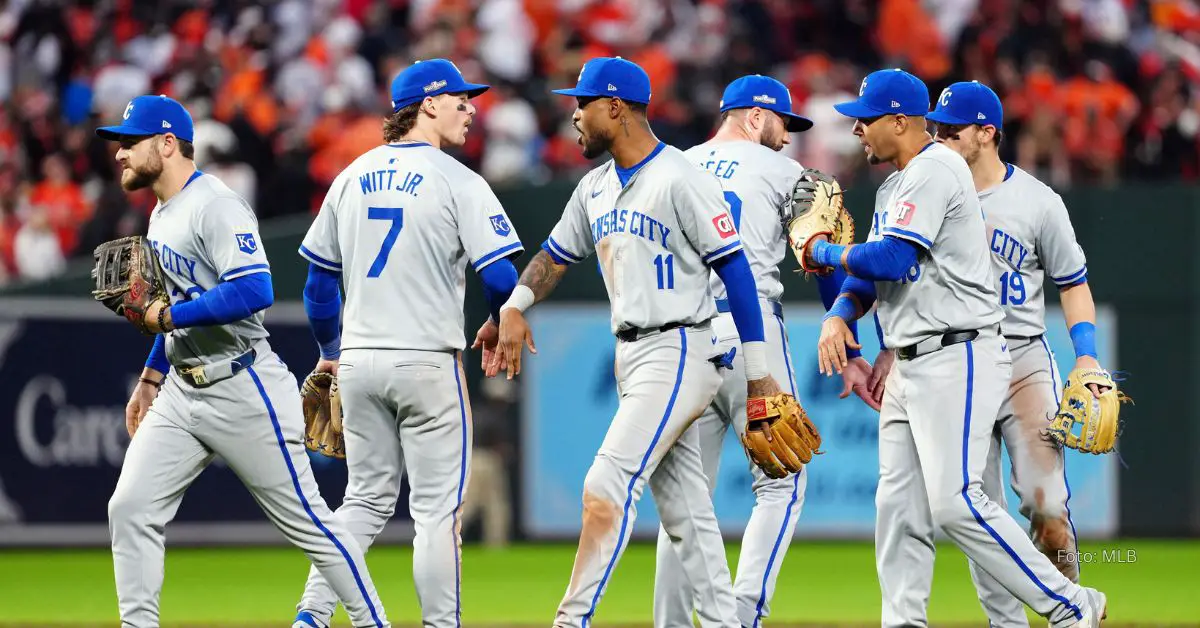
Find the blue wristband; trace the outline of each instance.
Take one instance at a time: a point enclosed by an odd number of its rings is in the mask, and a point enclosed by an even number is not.
[[[1085,321],[1078,323],[1071,327],[1070,334],[1076,357],[1081,357],[1086,355],[1098,359],[1095,343],[1095,324]]]
[[[839,296],[822,320],[825,320],[832,317],[838,317],[847,322],[857,319],[858,314],[858,306],[852,298]]]
[[[835,267],[840,266],[840,261],[843,253],[846,248],[844,245],[832,244],[824,240],[819,240],[814,243],[811,253],[814,260],[818,266],[831,266]]]

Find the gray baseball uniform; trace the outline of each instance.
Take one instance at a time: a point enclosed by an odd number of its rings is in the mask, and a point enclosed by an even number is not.
[[[760,144],[747,141],[707,142],[684,152],[690,160],[718,177],[754,276],[762,304],[770,373],[785,391],[796,394],[780,300],[784,288],[779,279],[779,265],[788,251],[780,210],[804,168],[794,160]],[[755,628],[770,614],[769,602],[802,508],[807,480],[806,469],[782,479],[769,479],[756,464],[745,460],[753,479],[756,502],[745,529],[734,585],[740,625]],[[715,487],[723,441],[731,424],[739,439],[746,428],[746,380],[742,358],[735,356],[733,370],[723,371],[724,378],[715,398],[689,431],[697,432],[710,494]],[[691,587],[665,529],[660,527],[655,580],[654,624],[658,628],[692,626],[693,600]],[[713,273],[710,284],[721,312],[712,324],[721,342],[736,345],[740,340],[725,298],[724,283]]]
[[[1045,306],[1042,288],[1047,273],[1060,288],[1086,280],[1086,258],[1076,240],[1069,215],[1059,195],[1027,172],[1010,165],[1003,183],[979,193],[988,226],[988,238],[999,284],[1000,303],[1007,313],[1002,325],[1013,361],[1013,377],[998,418],[998,427],[984,479],[984,492],[1004,505],[1000,441],[1007,447],[1012,463],[1012,487],[1021,501],[1020,510],[1031,522],[1031,535],[1037,547],[1071,580],[1079,582],[1078,563],[1065,557],[1076,550],[1076,537],[1068,503],[1071,491],[1066,479],[1064,450],[1041,436],[1059,406],[1062,383],[1053,355],[1045,339]],[[1028,626],[1023,605],[989,575],[972,563],[971,572],[992,626]]]
[[[269,347],[262,312],[232,324],[180,329],[167,334],[167,354],[173,368],[132,440],[108,508],[121,620],[125,626],[158,626],[158,600],[163,578],[164,526],[174,517],[185,490],[216,455],[220,455],[242,480],[270,519],[292,543],[301,548],[331,583],[356,625],[389,626],[357,542],[332,514],[319,493],[303,443],[303,415],[295,377]],[[148,236],[164,271],[173,303],[193,299],[224,281],[270,269],[258,239],[257,221],[248,204],[212,175],[199,175],[151,214]]]
[[[934,524],[940,527],[968,557],[1030,607],[1056,624],[1081,619],[1086,603],[1084,590],[1061,574],[1037,549],[1009,514],[981,490],[996,418],[1011,379],[1012,364],[998,325],[1004,316],[996,289],[983,215],[967,163],[953,150],[932,142],[900,171],[889,177],[878,191],[870,241],[890,235],[916,243],[923,251],[916,265],[898,282],[877,282],[878,310],[886,344],[899,354],[886,383],[879,432],[880,479],[877,491],[877,566],[883,602],[883,626],[923,626],[932,571]],[[973,338],[942,346],[948,332],[976,332]]]
[[[471,454],[471,416],[463,375],[465,270],[469,261],[477,272],[495,261],[518,254],[524,249],[498,200],[484,179],[439,149],[420,143],[383,145],[363,154],[335,179],[299,252],[313,263],[341,272],[347,295],[338,379],[343,405],[348,478],[345,500],[336,513],[366,551],[394,512],[404,474],[411,484],[409,507],[415,526],[413,572],[425,626],[461,626],[460,520]],[[299,608],[327,623],[338,601],[321,573],[312,569]]]
[[[584,483],[585,519],[572,576],[554,621],[557,628],[589,626],[608,582],[625,547],[636,516],[636,505],[648,478],[661,519],[684,570],[693,577],[696,605],[703,626],[739,626],[724,548],[703,470],[698,433],[687,429],[709,405],[722,381],[713,360],[725,353],[710,324],[718,312],[709,285],[709,263],[743,248],[715,177],[698,169],[678,150],[660,143],[623,185],[612,160],[590,172],[580,182],[544,247],[558,262],[575,263],[596,252],[612,307],[612,330],[619,338],[614,369],[621,403]]]

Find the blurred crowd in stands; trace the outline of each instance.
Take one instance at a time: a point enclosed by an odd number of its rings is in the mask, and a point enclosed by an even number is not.
[[[575,101],[551,95],[549,89],[573,84],[586,58],[621,54],[646,68],[655,87],[650,113],[659,138],[684,148],[705,140],[713,130],[719,98],[726,82],[746,73],[770,74],[789,84],[796,110],[817,123],[785,149],[804,164],[849,177],[879,178],[887,172],[867,169],[857,140],[830,104],[853,97],[864,74],[882,67],[906,67],[928,81],[933,98],[951,81],[977,78],[999,91],[1006,107],[1004,157],[1062,188],[1137,179],[1200,179],[1200,3],[1196,0],[276,0],[0,0],[0,283],[50,277],[106,239],[142,232],[155,199],[146,189],[129,195],[119,187],[113,145],[95,139],[92,128],[119,119],[129,99],[142,93],[166,93],[186,103],[196,121],[196,160],[202,169],[219,175],[253,204],[261,219],[314,211],[333,177],[356,156],[379,143],[391,77],[418,58],[447,57],[469,78],[495,87],[475,101],[479,111],[467,145],[455,154],[496,185],[543,182],[557,176],[572,177],[591,166],[581,158],[569,120]]]

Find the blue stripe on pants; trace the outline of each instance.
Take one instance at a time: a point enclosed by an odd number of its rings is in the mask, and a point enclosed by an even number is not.
[[[309,518],[315,525],[334,545],[346,560],[357,585],[369,609],[376,626],[382,628],[382,624],[363,582],[356,566],[344,546],[326,526],[321,522],[313,511],[299,483],[299,479],[287,448],[278,418],[271,402],[259,377],[252,367],[248,367],[247,371],[254,382],[265,404],[275,432],[276,438],[292,481],[295,492]]]
[[[630,479],[627,489],[627,496],[624,504],[619,534],[615,548],[600,582],[595,592],[589,609],[582,618],[582,628],[587,628],[598,604],[601,594],[614,566],[626,535],[628,524],[628,515],[633,499],[633,488],[643,472],[670,417],[679,391],[685,366],[687,349],[686,328],[680,327],[679,331],[681,343],[680,355],[676,378],[672,392],[662,418],[637,470]]]
[[[757,628],[762,617],[763,608],[767,600],[767,588],[769,577],[775,561],[778,551],[786,533],[791,516],[792,510],[798,499],[798,484],[800,476],[804,471],[803,468],[800,472],[793,474],[793,490],[786,511],[785,517],[771,552],[763,579],[759,598],[756,608],[756,615],[752,628]]]
[[[1017,564],[1024,573],[1050,598],[1068,607],[1074,614],[1077,619],[1082,619],[1082,611],[1065,598],[1051,591],[1020,558],[1015,552],[985,520],[975,507],[967,493],[970,482],[968,468],[970,433],[970,424],[973,395],[973,380],[974,374],[973,351],[974,341],[967,341],[966,345],[967,363],[967,380],[962,447],[962,484],[961,495],[975,519]]]
[[[1052,378],[1052,387],[1054,391],[1056,409],[1061,403],[1061,399],[1059,394],[1059,390],[1062,385],[1057,376],[1058,372],[1050,350],[1043,334],[1040,338],[1040,340],[1045,350]],[[1065,450],[1063,452],[1063,479],[1067,494],[1067,498],[1064,504],[1068,520],[1072,533],[1072,540],[1078,553],[1078,547],[1077,534],[1069,506],[1069,502],[1072,494],[1068,478],[1066,467],[1066,460],[1067,456]],[[1082,574],[1082,561],[1076,561],[1076,567],[1079,574]]]
[[[782,543],[790,521],[792,510],[798,500],[798,483],[803,470],[793,475],[793,490],[786,510],[785,517],[773,546],[763,578],[758,602],[756,606],[756,615],[752,628],[756,628],[761,620],[763,608],[767,601],[767,588],[769,579],[779,548]],[[776,316],[780,331],[781,344],[790,387],[792,395],[795,396],[795,380],[790,364],[789,350],[784,323],[781,317]]]
[[[460,473],[457,497],[457,504],[452,516],[453,524],[452,528],[456,575],[456,625],[461,626],[461,569],[459,553],[458,520],[459,513],[463,503],[463,493],[465,482],[465,476],[467,448],[467,418],[465,408],[465,401],[459,371],[459,357],[456,353],[454,371],[459,401],[462,437],[461,442]]]

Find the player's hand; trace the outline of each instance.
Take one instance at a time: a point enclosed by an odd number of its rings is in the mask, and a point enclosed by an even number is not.
[[[819,266],[824,267],[819,265],[813,256],[813,252],[816,242],[821,241],[828,241],[828,237],[822,234],[814,237],[805,243],[804,250],[805,262],[811,269]]]
[[[1085,355],[1077,358],[1074,368],[1101,370],[1102,368],[1097,359],[1091,356]],[[1108,387],[1095,384],[1088,384],[1088,388],[1097,400],[1103,392],[1109,389]]]
[[[848,346],[855,349],[861,349],[861,345],[856,342],[852,333],[844,320],[837,316],[831,316],[822,323],[821,333],[818,343],[819,370],[823,375],[830,376],[835,372],[841,374],[848,364],[846,350]]]
[[[894,363],[895,355],[894,351],[890,350],[881,350],[874,363],[868,385],[876,404],[881,405],[885,389],[885,384],[889,373]]]
[[[132,438],[158,393],[158,388],[149,384],[139,381],[132,392],[131,397],[126,407],[125,417],[128,435]],[[162,377],[160,373],[155,379]]]
[[[515,308],[509,308],[501,311],[498,346],[503,367],[507,372],[507,379],[511,379],[520,373],[521,361],[523,348],[527,345],[532,355],[537,353],[534,343],[531,330],[522,312]]]
[[[337,377],[338,371],[339,361],[320,358],[317,363],[314,369],[315,372],[324,373],[329,373]]]
[[[501,355],[497,347],[499,339],[499,326],[489,317],[479,330],[470,349],[481,349],[482,353],[481,360],[481,367],[484,371],[486,377],[492,377],[497,374],[501,367]]]
[[[838,398],[845,399],[853,392],[867,405],[878,412],[882,406],[875,397],[869,384],[873,369],[869,362],[864,358],[859,356],[849,360],[848,364],[842,373],[844,388]]]
[[[747,395],[749,398],[758,397],[771,397],[783,392],[779,385],[773,377],[769,375],[755,380],[749,380],[747,383]]]

